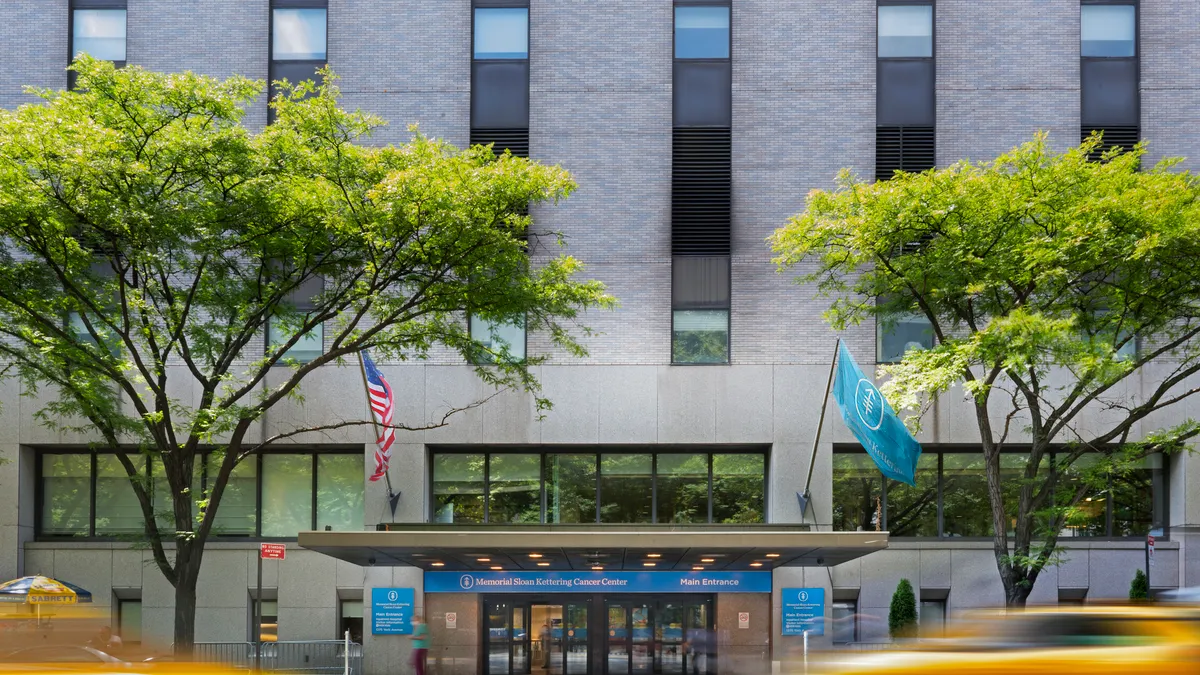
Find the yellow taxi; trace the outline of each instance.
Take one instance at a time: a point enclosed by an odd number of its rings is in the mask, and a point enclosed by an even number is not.
[[[820,663],[810,663],[809,672],[833,675],[1009,675],[1038,674],[1071,675],[1200,675],[1200,608],[1145,606],[1056,608],[1044,610],[1034,609],[988,620],[975,620],[953,636],[888,651],[832,654]]]

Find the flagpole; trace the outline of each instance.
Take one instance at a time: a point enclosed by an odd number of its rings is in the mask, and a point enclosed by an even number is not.
[[[358,360],[360,365],[360,373],[364,387],[363,391],[368,405],[368,416],[372,423],[377,439],[383,436],[380,431],[379,423],[376,421],[373,409],[371,405],[370,391],[365,370],[365,364],[362,355],[361,348],[357,353]],[[390,472],[385,470],[384,475],[387,491],[387,496],[391,510],[392,515],[394,518],[399,495],[394,493],[390,480]]]
[[[797,494],[800,504],[802,521],[807,506],[810,501],[810,495],[809,491],[815,467],[815,462],[818,449],[821,431],[831,390],[835,372],[836,363],[840,345],[840,337],[835,340],[833,356],[829,370],[826,387],[823,398],[815,433],[808,471],[803,493]]]

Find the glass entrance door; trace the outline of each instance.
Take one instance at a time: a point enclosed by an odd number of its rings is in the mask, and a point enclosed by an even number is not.
[[[528,627],[529,606],[503,601],[488,601],[484,604],[487,619],[486,672],[490,675],[523,675],[529,673],[530,637]]]
[[[532,634],[530,668],[524,672],[534,675],[588,675],[590,671],[590,651],[588,625],[589,601],[579,600],[556,605],[533,603],[528,607],[529,627]]]
[[[604,666],[606,675],[711,675],[716,672],[715,643],[713,639],[711,597],[676,596],[668,599],[649,601],[633,599],[610,599],[605,602]]]
[[[608,600],[606,604],[607,628],[606,667],[608,675],[648,675],[654,672],[654,655],[655,651],[652,608],[648,603],[625,600]]]

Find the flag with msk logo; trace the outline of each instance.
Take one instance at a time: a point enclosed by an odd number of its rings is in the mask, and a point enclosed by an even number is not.
[[[854,360],[845,344],[840,343],[833,393],[845,423],[886,477],[912,485],[917,463],[922,451],[920,446],[870,379],[865,376]]]

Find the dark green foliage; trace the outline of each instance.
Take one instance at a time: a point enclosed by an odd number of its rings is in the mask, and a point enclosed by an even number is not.
[[[889,633],[893,639],[916,637],[918,630],[918,621],[915,594],[909,579],[901,579],[892,598],[888,617]]]
[[[1135,572],[1135,576],[1131,583],[1129,594],[1129,599],[1133,601],[1145,600],[1149,600],[1149,586],[1148,579],[1143,570],[1139,569]]]

